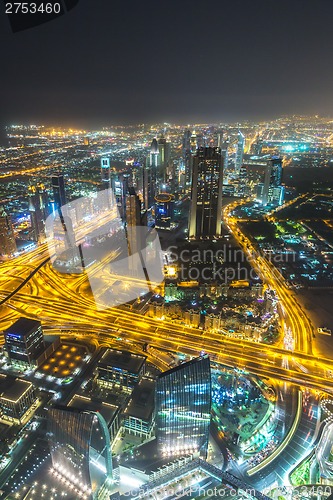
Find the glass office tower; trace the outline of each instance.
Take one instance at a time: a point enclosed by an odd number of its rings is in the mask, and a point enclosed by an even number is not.
[[[57,473],[66,478],[91,499],[99,498],[103,490],[107,490],[112,478],[112,467],[110,437],[106,422],[100,413],[57,407],[49,410],[48,430],[53,468]]]
[[[206,239],[213,239],[221,237],[222,210],[223,163],[220,148],[206,147],[201,147],[197,151],[193,158],[192,184],[191,191],[191,200],[189,222],[189,239],[195,240]]]
[[[156,432],[160,453],[165,456],[177,456],[192,453],[197,453],[205,459],[207,452],[211,412],[211,374],[209,357],[205,355],[190,361],[163,373],[158,377],[156,391]]]

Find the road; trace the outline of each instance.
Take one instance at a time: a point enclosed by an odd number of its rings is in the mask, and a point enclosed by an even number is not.
[[[312,353],[311,334],[311,325],[292,295],[284,286],[282,279],[274,270],[271,264],[260,256],[250,261],[278,293],[285,315],[284,322],[290,327],[295,339],[295,352],[289,351],[280,346],[266,345],[243,340],[227,338],[218,333],[209,333],[202,330],[142,316],[133,311],[114,308],[99,311],[90,292],[86,275],[69,275],[57,273],[48,261],[0,308],[2,329],[9,327],[18,316],[23,316],[40,319],[45,327],[52,328],[64,335],[74,329],[85,335],[99,339],[110,339],[125,335],[128,342],[136,344],[145,342],[177,352],[182,351],[196,356],[203,349],[209,353],[215,360],[229,366],[234,366],[258,375],[302,385],[333,393],[333,379],[328,377],[332,360],[318,357]],[[42,263],[47,251],[46,246],[42,246],[32,252],[2,264],[0,270],[1,298],[5,298],[28,277],[32,270]],[[241,239],[230,217],[226,212],[228,224],[237,238]],[[128,278],[119,277],[126,285]]]

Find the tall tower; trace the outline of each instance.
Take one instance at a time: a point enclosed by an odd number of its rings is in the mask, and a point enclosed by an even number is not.
[[[40,183],[36,185],[32,185],[28,187],[29,201],[29,208],[31,223],[33,241],[37,242],[43,242],[45,239],[45,222],[47,218],[50,213],[48,195],[44,185]]]
[[[205,355],[178,366],[159,375],[156,387],[156,434],[160,454],[164,456],[179,456],[191,453],[198,453],[202,458],[206,458],[208,443],[211,412],[211,374],[209,357]]]
[[[67,204],[65,190],[64,178],[62,173],[57,173],[53,175],[52,174],[51,180],[53,192],[54,201],[55,205],[55,211],[58,212],[61,207]]]
[[[235,173],[239,174],[243,161],[244,150],[245,142],[245,137],[241,131],[239,131],[238,134],[238,138],[236,154],[235,159]]]
[[[102,157],[101,160],[101,172],[102,188],[105,189],[111,188],[111,173],[110,158],[108,157]]]
[[[262,187],[261,200],[263,205],[271,204],[276,205],[280,205],[283,203],[284,193],[284,187],[280,184],[282,183],[283,171],[282,159],[279,157],[273,157],[267,162],[267,166],[265,168],[265,173],[264,182]]]
[[[13,227],[10,216],[5,211],[4,207],[0,207],[0,256],[12,256],[17,250]]]
[[[125,210],[126,216],[126,232],[128,248],[129,264],[129,270],[134,276],[138,276],[142,274],[142,270],[144,266],[140,252],[145,248],[147,232],[143,226],[146,226],[145,214],[142,216],[141,209],[141,201],[134,188],[132,187],[128,187],[128,191],[126,195],[126,206]]]
[[[173,220],[174,202],[175,196],[169,193],[158,193],[155,198],[155,227],[158,229],[163,229],[170,230],[172,227]]]
[[[144,171],[143,188],[144,186],[144,201],[145,209],[148,210],[152,206],[154,202],[154,198],[157,191],[158,173],[160,165],[160,158],[159,147],[156,139],[154,138],[151,144],[150,154],[146,159],[146,165]]]
[[[185,175],[185,180],[184,184],[185,192],[188,192],[190,189],[192,177],[192,149],[191,134],[190,130],[186,130],[183,137],[183,156]]]
[[[140,236],[137,229],[141,224],[141,202],[133,187],[129,187],[128,192],[126,196],[126,224],[128,241],[128,245],[129,255],[135,254],[141,249],[140,240]]]
[[[192,154],[194,154],[198,146],[197,141],[197,135],[195,130],[194,129],[191,135],[190,141],[191,149]]]
[[[102,157],[101,160],[101,178],[102,184],[101,186],[102,190],[110,189],[109,208],[113,208],[114,201],[116,202],[120,215],[123,220],[125,219],[125,198],[129,181],[129,176],[122,173],[118,173],[115,169],[111,167],[111,161],[109,157]]]
[[[198,149],[193,159],[192,187],[191,192],[191,202],[189,222],[189,239],[207,239],[221,237],[222,209],[223,163],[220,148],[205,147]]]
[[[229,158],[228,155],[229,155],[228,150],[230,142],[230,138],[222,132],[218,136],[218,145],[221,149],[221,153],[223,162],[224,173],[226,173],[228,169]]]
[[[161,137],[158,141],[159,160],[158,177],[158,185],[159,191],[163,190],[162,186],[165,184],[168,177],[168,172],[170,167],[171,151],[171,143],[166,140],[168,139]]]

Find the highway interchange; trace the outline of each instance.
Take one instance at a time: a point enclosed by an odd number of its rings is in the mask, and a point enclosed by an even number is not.
[[[330,378],[331,360],[320,358],[313,352],[312,339],[312,326],[290,291],[285,287],[281,276],[267,259],[258,255],[250,245],[243,249],[250,253],[249,260],[259,273],[277,291],[283,313],[281,319],[291,330],[295,340],[295,351],[289,351],[278,345],[268,345],[230,338],[217,333],[206,333],[202,330],[142,316],[129,309],[114,308],[99,310],[91,293],[86,275],[75,275],[61,274],[55,271],[49,261],[42,263],[48,258],[48,250],[45,243],[33,251],[3,263],[0,268],[1,299],[5,300],[8,295],[17,289],[24,279],[28,279],[27,283],[2,305],[0,312],[3,330],[13,322],[17,316],[21,315],[33,318],[39,317],[44,325],[64,335],[69,331],[77,330],[85,335],[99,339],[125,336],[128,342],[139,343],[147,343],[176,352],[180,351],[197,354],[202,350],[206,351],[216,360],[230,366],[234,366],[262,376],[274,378],[333,393],[333,379]],[[232,217],[228,215],[232,206],[226,206],[225,211],[225,219],[229,227],[240,243],[244,246],[244,235],[240,235],[236,223]],[[125,289],[132,283],[128,277],[122,280]],[[107,280],[111,283],[120,277],[109,275]],[[34,275],[30,275],[40,264],[41,268]]]
[[[106,308],[96,303],[89,286],[88,276],[84,274],[61,274],[54,269],[49,259],[49,250],[46,243],[28,253],[0,265],[0,299],[1,304],[0,314],[3,330],[21,316],[41,319],[45,332],[63,337],[76,337],[88,340],[96,345],[126,346],[137,351],[146,342],[156,349],[166,350],[196,356],[202,351],[209,352],[212,361],[269,379],[277,390],[277,405],[282,408],[288,400],[294,411],[289,426],[300,408],[298,387],[314,389],[317,397],[324,392],[333,394],[333,382],[330,359],[319,357],[315,352],[312,340],[312,325],[290,291],[285,287],[283,279],[270,262],[258,253],[240,232],[237,223],[230,213],[234,205],[228,205],[224,210],[224,219],[231,232],[248,255],[250,263],[269,286],[275,289],[279,297],[282,328],[290,329],[294,338],[295,351],[286,350],[281,342],[275,346],[232,338],[225,335],[143,316],[125,307]],[[256,469],[251,481],[258,488],[264,488],[266,484],[273,484],[277,469],[281,476],[288,471],[287,465],[296,462],[315,436],[315,421],[307,414],[299,413],[296,427],[289,442],[287,433],[284,439],[288,445],[279,455],[279,464],[272,457],[264,471]],[[115,276],[100,262],[95,266],[96,275],[101,275],[106,283],[112,284],[120,280],[124,289],[131,286],[131,278]],[[167,369],[166,363],[159,361],[158,366]],[[89,279],[94,273],[93,267],[89,272]],[[306,428],[311,429],[311,437],[307,433]],[[136,286],[140,285],[140,280],[136,280]],[[239,473],[246,474],[245,469]]]

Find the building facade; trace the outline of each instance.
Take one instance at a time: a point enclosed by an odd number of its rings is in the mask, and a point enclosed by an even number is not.
[[[47,218],[50,214],[49,205],[48,195],[44,185],[42,184],[38,184],[36,185],[32,185],[28,187],[29,199],[29,209],[31,224],[32,233],[32,237],[35,242],[44,242],[46,236],[45,233],[45,222]]]
[[[12,223],[11,218],[5,211],[4,207],[0,207],[0,256],[12,256],[17,250],[16,244],[13,227]]]
[[[43,332],[41,322],[36,320],[32,320],[27,318],[20,318],[4,332],[5,344],[5,348],[9,359],[11,363],[19,365],[23,367],[36,367],[38,359],[45,350],[45,346]]]
[[[99,412],[83,411],[59,407],[49,409],[48,415],[48,434],[53,468],[57,475],[64,478],[76,487],[77,492],[84,492],[89,499],[109,498],[108,492],[112,478],[112,466],[110,436],[105,420]]]
[[[236,153],[235,160],[235,173],[239,175],[243,162],[244,151],[245,141],[245,137],[241,131],[238,132],[238,137]]]
[[[155,196],[155,227],[158,229],[164,229],[169,230],[172,228],[174,209],[174,195],[167,193],[160,193]]]
[[[128,433],[146,439],[150,438],[153,434],[154,420],[154,405],[155,381],[149,378],[143,377],[134,390],[128,402],[127,403],[123,413],[123,426]]]
[[[62,206],[66,205],[67,202],[66,199],[65,187],[64,178],[63,174],[59,173],[55,173],[57,174],[52,175],[51,180],[53,192],[54,204],[54,211],[58,213]]]
[[[140,381],[146,370],[146,357],[125,351],[122,351],[114,349],[107,349],[98,363],[97,372],[97,384],[103,387],[112,388],[112,386],[117,386],[131,390]]]
[[[283,177],[283,168],[282,159],[279,157],[272,157],[267,163],[265,169],[264,182],[258,185],[257,192],[257,197],[265,207],[267,205],[279,206],[283,204],[284,198],[284,186],[281,185]]]
[[[0,419],[5,422],[16,424],[22,424],[29,416],[33,414],[33,410],[38,406],[38,398],[34,387],[31,382],[13,377],[9,375],[0,374]]]
[[[191,197],[190,215],[189,220],[189,239],[197,240],[202,239],[211,239],[221,237],[222,209],[223,163],[220,148],[207,147],[203,147],[198,149],[193,159],[193,167]]]
[[[158,376],[156,390],[156,434],[160,453],[164,456],[176,456],[196,453],[206,458],[209,437],[211,402],[211,380],[210,361],[208,356],[204,355],[174,368]]]

